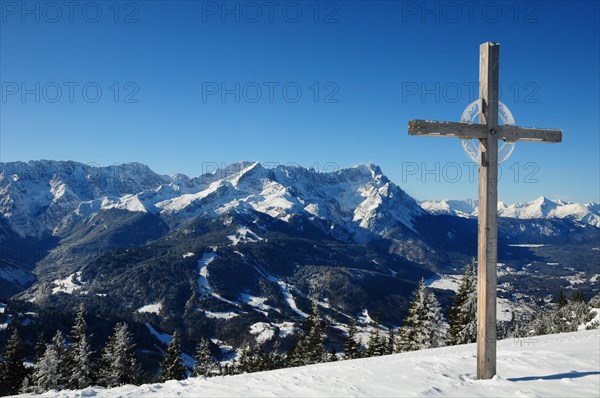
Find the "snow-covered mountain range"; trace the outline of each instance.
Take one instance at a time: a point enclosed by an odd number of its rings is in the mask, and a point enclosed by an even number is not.
[[[193,179],[181,174],[166,176],[155,174],[147,166],[137,163],[106,167],[95,167],[73,162],[33,161],[3,164],[0,176],[0,215],[4,216],[14,230],[22,236],[63,235],[64,229],[77,220],[87,217],[100,210],[117,209],[186,218],[224,214],[231,211],[256,211],[284,221],[300,214],[319,219],[358,232],[362,227],[382,234],[399,223],[411,229],[414,216],[424,213],[416,201],[385,177],[378,166],[368,164],[331,173],[320,173],[305,168],[280,166],[269,170],[256,162],[240,162]]]
[[[529,202],[521,202],[513,204],[507,204],[503,202],[498,202],[498,216],[503,217],[521,219],[567,219],[594,226],[600,228],[600,204],[593,202],[582,204],[567,202],[560,200],[552,200],[541,196],[534,200]],[[420,203],[422,208],[434,214],[449,214],[464,217],[476,217],[478,213],[478,201],[473,199],[465,200],[447,200],[435,201],[427,200]]]
[[[254,210],[285,221],[296,215],[304,215],[322,220],[337,226],[344,226],[360,237],[361,228],[383,235],[399,223],[414,231],[414,217],[423,214],[423,210],[433,214],[448,214],[466,217],[477,217],[477,200],[450,200],[417,202],[383,175],[379,167],[371,164],[358,166],[331,173],[322,173],[299,167],[282,166],[267,168],[256,162],[242,162],[229,165],[212,173],[193,178],[178,174],[171,176],[158,175],[143,164],[131,163],[106,167],[97,167],[69,161],[31,161],[0,164],[0,213],[9,223],[12,229],[22,236],[63,235],[64,229],[74,222],[101,210],[117,209],[187,218],[203,215],[218,215],[233,211]],[[498,210],[499,216],[520,219],[568,219],[600,227],[600,203],[578,204],[549,199],[542,196],[530,202],[507,204],[499,201]]]

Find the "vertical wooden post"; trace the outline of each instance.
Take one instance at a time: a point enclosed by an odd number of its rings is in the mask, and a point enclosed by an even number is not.
[[[477,344],[477,379],[491,379],[496,373],[496,316],[497,262],[497,218],[498,154],[498,94],[499,72],[499,44],[487,42],[480,45],[480,70],[479,91],[482,102],[482,109],[479,122],[486,125],[488,133],[486,138],[480,140],[480,147],[482,156],[479,168],[479,200],[478,233],[478,284],[477,327],[478,331]]]

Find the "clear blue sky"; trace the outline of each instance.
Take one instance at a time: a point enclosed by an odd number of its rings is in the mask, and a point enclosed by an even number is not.
[[[599,3],[595,1],[460,2],[382,1],[215,2],[197,1],[80,2],[71,8],[62,2],[14,2],[1,0],[0,5],[0,79],[3,91],[0,106],[0,161],[42,159],[71,160],[104,165],[134,161],[145,163],[158,173],[199,175],[212,164],[254,159],[266,163],[291,163],[328,169],[370,162],[380,165],[384,173],[417,199],[467,198],[477,196],[477,179],[469,177],[472,169],[457,140],[407,136],[407,120],[415,118],[457,120],[477,90],[479,43],[490,41],[501,43],[501,98],[512,111],[518,125],[563,128],[565,137],[560,145],[518,144],[512,157],[503,166],[499,197],[507,202],[531,200],[541,195],[581,202],[600,201],[600,48]]]

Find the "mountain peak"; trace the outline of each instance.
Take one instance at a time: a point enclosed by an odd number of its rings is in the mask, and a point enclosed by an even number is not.
[[[372,176],[379,175],[383,174],[379,166],[375,164],[371,163],[367,163],[365,164],[361,164],[354,167],[357,168],[366,170],[371,173]]]
[[[539,205],[550,202],[555,203],[555,202],[548,198],[543,195],[540,196],[531,202],[529,203]]]

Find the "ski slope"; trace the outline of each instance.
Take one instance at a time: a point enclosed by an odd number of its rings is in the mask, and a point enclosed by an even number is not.
[[[80,391],[47,392],[42,396],[63,397],[234,397],[280,397],[367,396],[371,397],[416,396],[438,397],[443,396],[482,397],[514,396],[523,397],[600,397],[600,329],[528,338],[519,340],[509,339],[498,342],[498,374],[494,379],[482,381],[475,380],[475,344],[440,348],[380,357],[314,365],[305,367],[207,379],[198,378],[137,386],[124,386],[112,389],[90,388]]]

